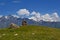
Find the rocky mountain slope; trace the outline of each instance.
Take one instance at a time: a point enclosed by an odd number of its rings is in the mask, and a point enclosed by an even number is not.
[[[11,15],[7,15],[9,16],[4,16],[0,17],[0,28],[4,28],[9,27],[10,24],[13,23],[19,26],[21,26],[22,22],[22,20],[26,20],[28,25],[40,25],[52,27],[60,28],[60,22],[46,22],[42,20],[38,22],[31,19],[25,18],[18,18]]]

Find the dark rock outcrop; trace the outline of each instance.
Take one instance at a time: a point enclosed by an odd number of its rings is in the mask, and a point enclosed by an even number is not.
[[[27,23],[24,19],[22,22],[22,26],[26,26],[27,24]]]

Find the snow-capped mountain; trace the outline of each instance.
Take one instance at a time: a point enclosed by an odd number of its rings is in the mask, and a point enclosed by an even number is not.
[[[18,25],[21,26],[22,20],[25,19],[26,20],[28,25],[41,25],[45,26],[54,27],[60,28],[60,22],[46,22],[42,20],[38,22],[31,19],[25,18],[21,18],[15,17],[11,15],[7,15],[9,16],[4,16],[0,17],[0,28],[4,28],[9,27],[10,24],[13,23]]]

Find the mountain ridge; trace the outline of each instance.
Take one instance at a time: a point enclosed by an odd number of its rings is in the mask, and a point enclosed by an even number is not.
[[[40,25],[52,27],[60,28],[60,22],[47,22],[42,20],[38,22],[31,19],[26,18],[18,18],[11,15],[6,16],[8,17],[4,16],[0,17],[0,28],[4,28],[9,27],[10,24],[13,23],[19,25],[17,26],[21,26],[22,22],[23,19],[25,19],[26,20],[28,25]]]

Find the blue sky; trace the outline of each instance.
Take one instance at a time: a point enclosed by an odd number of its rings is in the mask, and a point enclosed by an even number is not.
[[[42,14],[48,13],[51,14],[54,12],[57,12],[59,15],[60,16],[59,12],[60,14],[60,0],[0,0],[0,15],[4,15],[17,14],[16,12],[20,9],[26,9],[30,11],[30,12],[34,11],[39,12]]]

